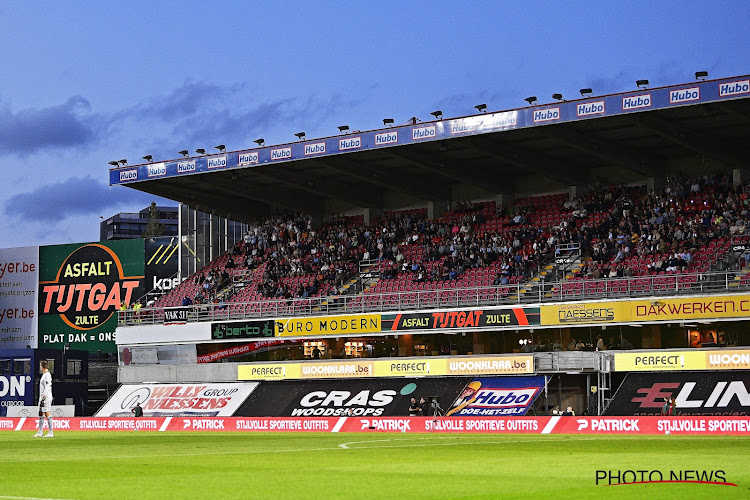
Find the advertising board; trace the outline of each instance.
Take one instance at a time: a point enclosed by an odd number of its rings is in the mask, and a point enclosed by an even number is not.
[[[39,295],[38,299],[39,317],[39,348],[61,349],[65,346],[74,349],[115,353],[115,329],[117,325],[117,311],[123,302],[130,304],[144,294],[144,240],[122,240],[103,243],[60,245],[39,247]]]
[[[745,416],[750,415],[750,372],[743,371],[709,372],[697,372],[665,373],[628,373],[606,410],[605,415],[661,415],[666,398],[675,398],[676,407],[673,412],[680,416],[703,415],[728,416]]]
[[[97,412],[96,417],[121,417],[132,416],[131,409],[139,402],[146,417],[180,416],[191,417],[232,416],[239,407],[258,385],[257,383],[154,384],[123,384]]]
[[[37,334],[37,288],[39,272],[39,247],[34,247],[0,248],[0,349],[13,349],[36,348],[38,343]]]

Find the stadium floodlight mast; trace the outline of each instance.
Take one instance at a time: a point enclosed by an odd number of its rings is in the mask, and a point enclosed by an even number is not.
[[[706,71],[699,71],[695,72],[695,78],[698,80],[706,80],[704,79],[708,77],[708,72]]]
[[[649,84],[649,80],[645,79],[639,79],[641,80],[637,80],[636,83],[637,87],[642,88],[646,88]]]
[[[384,125],[389,125],[394,123],[394,119],[392,118],[385,118],[382,120]]]
[[[487,105],[486,103],[482,103],[475,106],[473,107],[478,110],[477,111],[482,113],[486,113]]]
[[[534,105],[534,103],[538,102],[537,97],[535,96],[531,96],[524,99],[529,105]]]
[[[437,119],[439,120],[442,119],[443,114],[441,110],[437,110],[430,113],[432,115]]]
[[[203,148],[199,148],[195,150],[195,152],[200,155],[202,155],[206,154],[206,150]]]
[[[118,161],[111,161],[109,162],[108,163],[108,164],[114,167],[118,167],[119,165]]]
[[[119,160],[119,162],[122,166],[126,166],[128,162],[127,163],[127,159],[123,159]]]
[[[146,155],[142,157],[146,161],[151,163],[153,160],[153,156],[151,155]]]
[[[579,91],[582,97],[586,97],[586,95],[591,95],[593,92],[594,91],[590,88],[583,88],[579,90]]]
[[[187,150],[182,150],[177,153],[183,156],[183,157],[187,158],[189,154],[189,151]]]
[[[226,147],[224,144],[220,144],[220,145],[215,146],[215,150],[216,149],[223,153],[226,152]]]
[[[341,133],[343,133],[350,130],[349,126],[347,125],[342,125],[337,127]]]
[[[259,145],[257,146],[264,146],[265,142],[264,138],[260,138],[253,141],[255,143]]]
[[[303,131],[293,134],[300,140],[304,140],[306,136],[305,132]]]
[[[561,101],[563,100],[563,95],[560,93],[553,93],[552,96],[553,99]]]

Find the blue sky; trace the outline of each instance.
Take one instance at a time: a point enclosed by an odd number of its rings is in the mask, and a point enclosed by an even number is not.
[[[99,217],[144,208],[154,197],[120,186],[108,187],[108,161],[126,158],[133,164],[149,153],[158,161],[176,157],[176,151],[226,144],[231,151],[252,146],[252,140],[264,136],[268,145],[292,141],[294,133],[304,129],[310,139],[334,134],[339,124],[362,130],[380,127],[382,117],[395,117],[397,124],[415,115],[426,120],[432,110],[442,109],[446,117],[470,114],[476,104],[486,102],[491,110],[521,107],[529,94],[548,102],[555,91],[573,97],[581,87],[592,87],[597,95],[634,89],[634,80],[646,77],[655,86],[691,81],[696,70],[708,70],[712,79],[750,73],[750,10],[746,2],[666,1],[589,2],[529,1],[417,2],[382,0],[378,2],[149,1],[107,2],[3,1],[0,10],[0,248],[97,240]]]

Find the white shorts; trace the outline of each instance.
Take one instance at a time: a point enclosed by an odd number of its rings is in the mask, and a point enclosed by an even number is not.
[[[40,400],[39,407],[40,411],[44,413],[51,412],[51,398],[44,398],[46,399],[42,402],[41,398]]]

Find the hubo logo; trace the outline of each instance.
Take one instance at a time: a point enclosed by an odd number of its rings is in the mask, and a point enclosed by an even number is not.
[[[291,147],[287,147],[285,148],[280,148],[271,150],[271,160],[273,161],[278,160],[291,159],[292,153]]]
[[[62,264],[57,273],[55,280],[41,282],[40,306],[43,314],[59,314],[62,320],[71,327],[80,330],[90,330],[103,324],[115,313],[122,302],[130,304],[137,289],[141,286],[143,276],[125,276],[120,259],[112,249],[100,244],[88,244],[73,251]]]
[[[196,172],[196,163],[194,159],[189,161],[181,161],[177,163],[177,174],[192,172]]]
[[[750,80],[742,80],[723,84],[719,86],[719,96],[723,97],[750,93]]]
[[[137,180],[138,176],[138,172],[137,169],[129,169],[131,170],[120,171],[119,176],[120,181],[122,182],[126,181]]]
[[[692,101],[696,101],[700,99],[700,91],[699,87],[695,87],[691,88],[675,90],[670,92],[669,97],[670,104],[686,102]]]
[[[361,137],[350,137],[352,138],[339,139],[339,150],[346,150],[359,149],[361,146]]]
[[[162,176],[166,175],[166,165],[163,163],[157,163],[155,164],[148,165],[147,170],[148,177],[155,177]]]
[[[560,108],[548,108],[546,109],[534,111],[533,116],[533,120],[535,123],[553,121],[560,119]]]
[[[25,395],[26,382],[30,382],[31,378],[28,376],[0,376],[0,397],[24,397]],[[4,400],[3,403],[7,403]]]
[[[259,154],[256,150],[252,152],[244,153],[240,153],[238,156],[238,165],[249,164],[254,164],[259,163]]]
[[[436,128],[433,124],[433,126],[424,127],[420,127],[412,129],[412,139],[417,140],[435,138],[436,136]]]
[[[643,94],[638,96],[622,97],[622,107],[623,111],[644,108],[651,107],[652,101],[651,94]]]
[[[454,135],[474,132],[476,128],[476,123],[473,121],[458,120],[454,120],[451,125],[451,134]]]
[[[304,155],[307,156],[321,154],[326,152],[326,147],[325,142],[318,142],[320,143],[305,144],[304,149]]]
[[[596,115],[605,113],[605,101],[597,101],[593,102],[584,103],[577,105],[577,116],[579,117]]]
[[[392,132],[388,132],[377,134],[375,136],[375,145],[380,146],[390,144],[394,144],[398,142],[398,134],[397,130]]]
[[[218,157],[213,157],[208,159],[208,165],[207,165],[209,169],[213,169],[225,167],[227,166],[227,156],[220,156]]]

